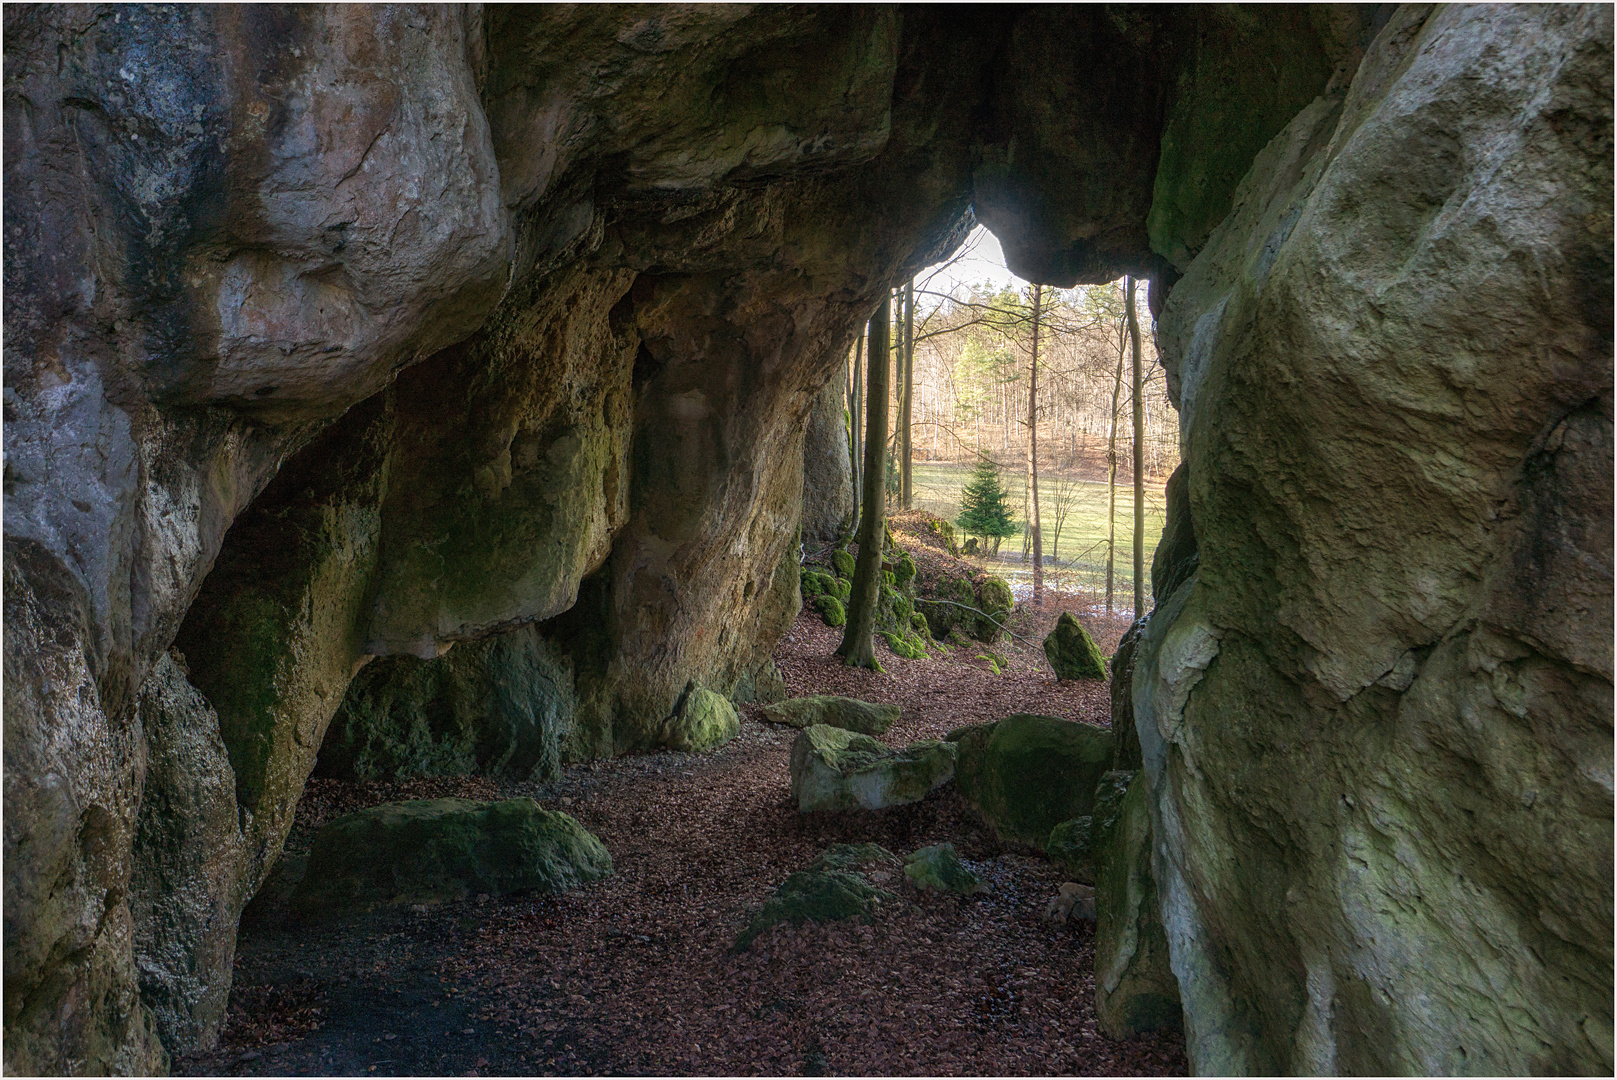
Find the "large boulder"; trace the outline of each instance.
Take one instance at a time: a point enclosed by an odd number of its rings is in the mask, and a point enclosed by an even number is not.
[[[898,720],[901,712],[899,705],[871,703],[856,699],[830,695],[816,695],[786,700],[763,707],[764,720],[803,729],[819,723],[867,735],[881,735]]]
[[[531,626],[487,639],[458,644],[437,659],[423,660],[410,656],[381,657],[368,663],[352,681],[326,732],[314,770],[316,776],[364,781],[426,775],[482,774],[519,781],[547,779],[558,772],[572,727],[573,679],[568,658]]]
[[[308,914],[338,913],[386,905],[438,903],[484,893],[494,896],[528,890],[552,892],[600,879],[612,873],[612,859],[603,844],[567,814],[543,810],[533,799],[516,798],[492,803],[448,798],[385,804],[340,817],[324,825],[317,834],[294,902]]]
[[[1113,754],[1112,733],[1102,728],[1052,717],[1018,713],[992,724],[949,733],[957,736],[958,754],[955,779],[962,794],[1003,842],[1044,850],[1053,829],[1060,823],[1090,813],[1098,779],[1111,765]]]
[[[1168,941],[1161,919],[1156,889],[1151,873],[1152,831],[1143,772],[1129,774],[1107,773],[1126,789],[1123,799],[1111,799],[1107,816],[1098,815],[1093,832],[1095,900],[1097,924],[1095,946],[1096,1015],[1103,1031],[1113,1038],[1123,1038],[1149,1031],[1181,1029],[1183,1022],[1178,983],[1171,968]]]
[[[947,742],[921,741],[896,752],[869,736],[826,725],[816,725],[802,730],[792,746],[790,765],[793,796],[801,812],[876,809],[917,802],[955,775],[955,746]]]
[[[1094,886],[1099,858],[1097,844],[1113,830],[1124,798],[1134,774],[1132,770],[1111,770],[1102,775],[1096,786],[1093,805],[1090,813],[1059,824],[1052,830],[1045,848],[1047,856],[1074,881]]]
[[[1093,638],[1071,612],[1062,612],[1053,629],[1043,642],[1043,650],[1059,680],[1084,679],[1105,679],[1107,675],[1105,660]]]

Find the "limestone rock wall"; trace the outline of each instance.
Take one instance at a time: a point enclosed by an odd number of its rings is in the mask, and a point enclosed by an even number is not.
[[[1132,693],[1159,841],[1155,872],[1198,1072],[1609,1072],[1612,1068],[1612,630],[1611,13],[1609,8],[1404,8],[1392,15],[1352,80],[1336,80],[1259,153],[1224,220],[1167,297],[1158,328],[1181,414],[1197,569],[1153,614],[1135,653]]]
[[[854,503],[848,421],[845,364],[815,399],[804,432],[804,463],[802,526],[804,542],[830,543],[852,528]]]
[[[1183,999],[1198,1068],[1609,1068],[1610,955],[1610,881],[1610,483],[1610,21],[1601,9],[1278,9],[1258,22],[1237,9],[876,7],[9,7],[5,10],[5,1067],[11,1072],[148,1071],[212,1038],[226,993],[235,913],[270,871],[335,712],[414,666],[469,664],[466,687],[530,685],[541,755],[581,758],[654,745],[687,685],[742,698],[771,693],[770,648],[796,610],[806,420],[856,331],[889,286],[956,245],[973,207],[1000,235],[1012,265],[1053,285],[1150,271],[1185,439],[1164,576],[1184,583],[1136,641],[1131,694],[1163,858],[1156,883],[1175,969],[1203,971],[1239,1006],[1228,1018],[1193,993]],[[1401,956],[1445,948],[1458,966],[1435,995]],[[1198,852],[1238,851],[1253,880],[1225,881]],[[1529,996],[1530,1025],[1502,1035],[1492,1018]],[[1528,988],[1477,1014],[1481,981]],[[1263,785],[1308,776],[1311,802]],[[1584,1007],[1604,962],[1605,1012]],[[1273,915],[1277,881],[1298,898]]]

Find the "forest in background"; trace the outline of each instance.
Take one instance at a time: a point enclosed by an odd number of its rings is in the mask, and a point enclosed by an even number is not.
[[[888,410],[888,505],[896,509],[923,509],[956,522],[962,489],[979,458],[998,465],[1017,525],[992,560],[1021,596],[1032,585],[1028,442],[1036,432],[1043,574],[1056,588],[1104,595],[1108,553],[1112,558],[1116,607],[1132,602],[1134,439],[1130,344],[1126,280],[1069,289],[1039,287],[1035,320],[1035,287],[933,286],[950,264],[930,269],[895,297]],[[1167,397],[1166,376],[1157,360],[1145,289],[1140,287],[1134,304],[1140,339],[1140,451],[1144,509],[1143,562],[1147,568],[1162,526],[1164,482],[1179,462],[1178,414]],[[844,371],[851,445],[857,448],[869,362],[861,339],[851,351]],[[1038,330],[1036,387],[1032,363],[1035,324]],[[906,339],[910,333],[912,359],[906,364]]]

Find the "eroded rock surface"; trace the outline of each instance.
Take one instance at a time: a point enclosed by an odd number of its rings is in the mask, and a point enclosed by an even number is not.
[[[273,865],[334,714],[354,759],[511,771],[659,745],[686,686],[742,702],[780,694],[768,652],[798,610],[807,416],[827,400],[851,338],[885,290],[956,245],[974,212],[998,231],[1011,264],[1049,284],[1146,274],[1186,446],[1154,575],[1164,606],[1119,651],[1119,769],[1146,764],[1170,952],[1184,971],[1237,972],[1234,983],[1184,1003],[1198,1070],[1611,1071],[1611,336],[1610,11],[1602,8],[1296,9],[801,7],[9,7],[5,11],[5,1067],[11,1072],[154,1071],[217,1025],[233,914]],[[486,698],[516,688],[502,749],[414,726],[413,707]],[[1230,882],[1195,857],[1222,844],[1253,874]],[[1280,909],[1265,898],[1280,879],[1303,883]],[[435,664],[465,680],[411,682]]]
[[[1180,410],[1199,566],[1155,611],[1134,654],[1132,691],[1158,846],[1154,868],[1196,1070],[1211,1072],[1608,1072],[1612,1069],[1611,303],[1611,10],[1604,8],[1399,8],[1356,74],[1306,106],[1255,160],[1227,217],[1168,297],[1158,326]]]

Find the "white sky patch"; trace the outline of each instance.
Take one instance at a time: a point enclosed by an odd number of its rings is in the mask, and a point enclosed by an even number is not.
[[[1031,283],[1015,275],[1008,269],[999,241],[980,223],[973,229],[964,245],[950,261],[928,267],[917,275],[917,288],[928,292],[954,294],[958,289],[962,296],[976,286],[980,288],[985,283],[994,291],[1007,287],[1023,290]],[[917,305],[929,307],[938,302],[934,297],[918,298]]]

